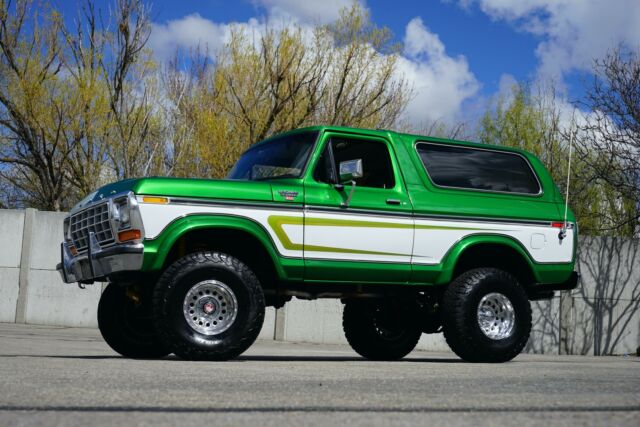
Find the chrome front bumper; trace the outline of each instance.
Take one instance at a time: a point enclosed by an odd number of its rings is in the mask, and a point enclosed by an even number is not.
[[[86,252],[75,256],[71,253],[66,242],[61,244],[61,262],[56,267],[65,283],[92,283],[96,281],[105,281],[108,276],[114,273],[125,271],[135,271],[141,269],[143,261],[143,253],[144,247],[142,243],[128,244],[118,244],[104,249],[100,247],[93,233],[90,233],[90,242]]]

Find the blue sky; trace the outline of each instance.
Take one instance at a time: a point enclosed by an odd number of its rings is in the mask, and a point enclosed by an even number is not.
[[[398,41],[402,41],[406,26],[411,19],[419,15],[432,31],[439,35],[450,55],[465,55],[477,77],[483,83],[483,92],[490,93],[497,90],[500,78],[503,73],[508,73],[519,79],[530,79],[536,65],[534,51],[537,44],[536,37],[516,30],[509,23],[493,21],[489,16],[474,8],[466,10],[452,3],[437,1],[409,1],[369,0],[364,4],[368,7],[372,19],[377,25],[390,27]],[[214,22],[244,22],[252,18],[268,14],[268,10],[256,3],[246,0],[233,1],[223,0],[182,0],[178,2],[170,0],[154,0],[153,5],[153,15],[156,22],[164,22],[196,13]]]
[[[492,98],[506,94],[510,85],[517,81],[526,81],[533,84],[553,81],[560,92],[560,101],[564,107],[583,94],[583,82],[588,76],[593,59],[601,56],[619,43],[635,49],[640,48],[640,0],[327,0],[148,0],[152,5],[153,26],[150,44],[158,59],[164,60],[177,49],[206,44],[213,52],[223,45],[231,24],[255,29],[267,20],[308,25],[319,22],[330,22],[338,16],[340,9],[356,1],[369,11],[372,21],[381,26],[389,27],[398,41],[406,43],[399,65],[399,72],[407,78],[416,90],[416,97],[407,108],[407,117],[414,125],[439,120],[451,123],[458,121],[473,121]],[[69,9],[74,0],[63,1]],[[112,1],[104,0],[102,4],[106,7]]]

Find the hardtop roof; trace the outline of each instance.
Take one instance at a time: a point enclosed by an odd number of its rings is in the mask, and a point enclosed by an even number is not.
[[[401,132],[384,129],[376,129],[360,128],[344,126],[320,125],[299,128],[275,134],[259,143],[268,141],[276,137],[308,131],[329,131],[364,134],[372,136],[391,136],[394,141],[399,141],[412,144],[417,141],[421,141],[464,146],[512,152],[531,157],[532,153],[519,148],[468,141]]]

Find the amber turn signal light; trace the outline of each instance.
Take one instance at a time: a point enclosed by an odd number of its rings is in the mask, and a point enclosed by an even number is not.
[[[167,204],[169,203],[169,199],[165,197],[149,196],[143,196],[141,200],[145,203],[160,204]]]
[[[121,242],[140,239],[141,237],[141,231],[136,229],[130,229],[132,230],[127,230],[119,232],[118,234],[118,238],[120,242]]]

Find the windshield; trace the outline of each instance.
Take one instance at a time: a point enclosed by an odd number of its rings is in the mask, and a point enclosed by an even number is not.
[[[247,180],[259,180],[291,177],[296,178],[301,176],[319,132],[303,132],[295,134],[277,137],[267,142],[251,148],[242,155],[228,175],[228,179]]]

